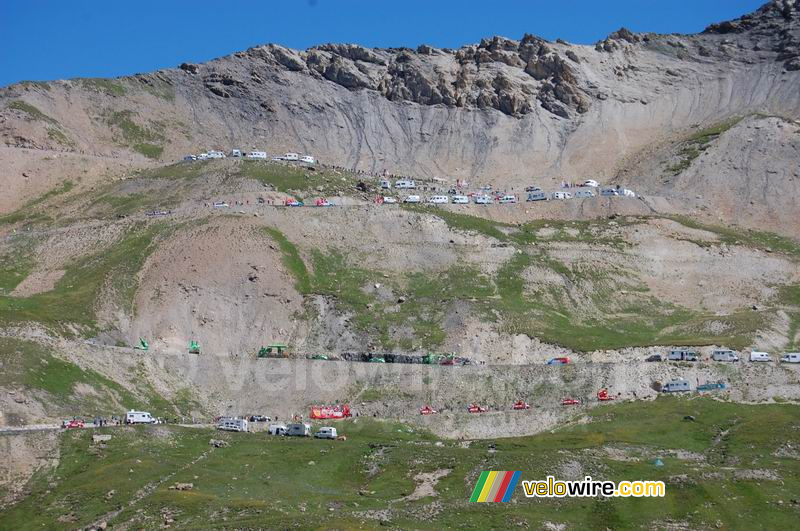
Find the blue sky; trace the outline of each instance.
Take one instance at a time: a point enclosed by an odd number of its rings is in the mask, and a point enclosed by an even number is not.
[[[527,32],[552,40],[559,38],[578,43],[593,43],[623,25],[633,30],[666,33],[687,33],[701,31],[708,23],[734,18],[760,7],[766,0],[415,0],[137,0],[0,0],[0,87],[21,80],[43,80],[76,77],[109,77],[172,67],[184,62],[200,62],[270,41],[298,49],[328,42],[344,42],[381,47],[416,46],[421,43],[453,48],[497,34],[517,39]]]

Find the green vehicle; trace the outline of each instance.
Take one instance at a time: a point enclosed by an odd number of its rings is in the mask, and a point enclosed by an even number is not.
[[[258,357],[261,358],[269,357],[274,358],[284,358],[288,357],[288,345],[284,344],[277,343],[273,343],[266,346],[261,347],[258,352]]]
[[[188,351],[191,354],[200,354],[201,350],[198,342],[194,340],[193,339],[190,343]]]
[[[439,364],[444,356],[436,354],[429,352],[422,358],[423,364]]]
[[[139,341],[139,345],[132,347],[136,349],[144,351],[148,351],[149,347],[149,346],[146,340],[140,337]]]
[[[310,358],[313,360],[329,360],[329,358],[327,355],[317,354],[318,355],[314,355]]]
[[[386,363],[386,360],[382,357],[373,357],[369,359],[370,364],[371,363]]]

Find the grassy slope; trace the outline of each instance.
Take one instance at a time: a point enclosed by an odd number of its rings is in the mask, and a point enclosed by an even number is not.
[[[197,529],[243,527],[378,527],[381,519],[403,528],[489,528],[525,525],[540,529],[545,521],[568,524],[571,528],[628,529],[663,525],[668,518],[695,528],[789,528],[797,516],[792,502],[800,485],[800,462],[794,458],[773,456],[776,449],[800,445],[800,417],[795,406],[774,405],[742,406],[701,399],[666,397],[650,403],[625,403],[591,409],[591,421],[543,435],[494,441],[496,453],[486,452],[491,441],[478,441],[466,448],[454,440],[435,445],[432,436],[399,425],[363,419],[337,424],[348,437],[347,442],[275,438],[262,434],[213,434],[209,431],[174,428],[107,430],[114,435],[107,449],[87,450],[90,433],[64,433],[60,467],[38,475],[30,486],[32,495],[0,516],[0,528],[74,528],[124,504],[138,489],[178,471],[149,495],[125,510],[113,524],[134,519],[134,527],[156,528],[162,523],[164,512],[175,519],[177,528]],[[522,479],[542,479],[549,474],[559,476],[560,466],[567,461],[578,462],[582,472],[598,479],[635,479],[664,480],[668,486],[666,499],[592,499],[526,500],[518,486],[511,504],[470,504],[466,502],[481,470],[522,470]],[[392,502],[414,491],[413,475],[445,468],[453,471],[436,485],[437,497],[410,502]],[[737,471],[769,470],[781,480],[735,478]],[[225,437],[232,446],[210,451],[207,457],[191,464],[209,448],[209,437]],[[601,451],[601,445],[622,449],[631,460],[613,460]],[[686,450],[703,455],[700,461],[680,460],[667,450]],[[192,491],[177,491],[167,488],[176,481],[194,483]],[[385,511],[375,519],[366,518],[364,511]],[[56,522],[62,515],[74,515],[73,523]],[[663,468],[653,467],[655,457],[664,460]],[[695,423],[682,420],[686,414],[695,415]]]

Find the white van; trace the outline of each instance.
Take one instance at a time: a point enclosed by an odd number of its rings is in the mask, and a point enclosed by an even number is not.
[[[770,362],[772,361],[771,357],[768,352],[751,351],[750,358],[750,362]]]
[[[551,199],[556,200],[563,200],[572,198],[572,196],[570,193],[566,192],[556,191],[558,192],[553,192],[551,195]]]
[[[231,156],[237,158],[243,157],[242,156],[242,151],[238,149],[233,149],[231,152]]]
[[[422,201],[421,200],[420,196],[416,195],[410,195],[405,198],[403,202],[406,203],[419,203]]]
[[[599,188],[599,183],[595,180],[590,179],[583,182],[582,186],[584,187],[588,187]]]
[[[157,424],[158,420],[152,417],[149,412],[139,411],[135,411],[131,410],[126,413],[125,424]]]
[[[302,162],[308,164],[313,164],[317,163],[314,157],[309,155],[305,155],[301,157],[300,158],[300,162]]]
[[[469,204],[469,199],[467,196],[461,195],[454,195],[451,200],[453,204]]]
[[[285,436],[287,433],[287,427],[282,424],[271,424],[268,428],[268,432],[270,435],[281,436]]]
[[[226,158],[225,154],[220,151],[212,150],[207,152],[207,157],[210,159],[222,159]]]
[[[383,179],[381,180],[380,181],[380,187],[383,189],[391,189],[392,187],[391,183],[389,180]]]
[[[491,197],[490,197],[486,195],[480,194],[474,196],[474,203],[477,204],[482,204],[486,205],[492,203]]]
[[[440,195],[434,195],[436,196],[432,196],[428,199],[428,203],[433,204],[445,204],[449,203],[449,198],[448,196]]]
[[[636,197],[636,194],[631,190],[626,188],[622,188],[620,191],[620,195],[624,196],[625,197]]]
[[[781,362],[790,363],[800,363],[800,352],[795,352],[791,353],[787,353],[783,355],[780,359]]]
[[[595,194],[589,189],[580,189],[582,190],[577,190],[574,195],[575,198],[590,198],[595,197]]]
[[[512,195],[504,195],[504,196],[500,198],[499,203],[502,204],[512,204],[517,202],[517,200],[516,196]]]
[[[217,427],[218,430],[241,432],[248,432],[248,421],[244,419],[237,418],[224,417],[218,420]]]
[[[283,160],[288,161],[297,161],[299,160],[299,156],[297,153],[293,153],[289,152],[291,153],[285,153],[283,156]]]
[[[267,153],[263,151],[250,151],[252,152],[248,152],[245,156],[246,159],[261,160],[267,160]]]
[[[546,193],[542,191],[535,191],[537,192],[532,192],[528,194],[527,199],[528,202],[539,201],[545,201],[548,199]]]
[[[678,379],[667,382],[662,388],[662,392],[668,393],[677,392],[685,392],[690,391],[690,385],[688,381],[684,379]]]
[[[311,425],[307,423],[294,423],[286,426],[286,435],[289,436],[305,436],[303,437],[311,436]]]
[[[600,195],[605,197],[606,196],[617,196],[621,195],[619,191],[615,188],[605,188],[600,191]]]
[[[336,439],[338,435],[337,434],[337,429],[333,427],[321,427],[314,435],[315,438],[328,439]]]
[[[402,189],[415,189],[416,185],[414,180],[399,180],[395,182],[395,188]]]
[[[712,360],[720,362],[738,362],[739,358],[737,354],[731,350],[727,349],[718,349],[713,351],[711,356]]]

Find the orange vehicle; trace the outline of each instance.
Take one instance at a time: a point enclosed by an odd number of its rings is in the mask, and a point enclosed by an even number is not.
[[[481,406],[475,403],[473,403],[468,406],[468,412],[471,413],[480,413],[487,412],[489,408]]]
[[[515,410],[526,410],[531,408],[531,407],[528,403],[521,400],[516,402],[515,402],[512,407]]]
[[[597,396],[598,400],[603,401],[610,401],[615,400],[615,397],[610,395],[607,388],[603,388],[597,392]]]

